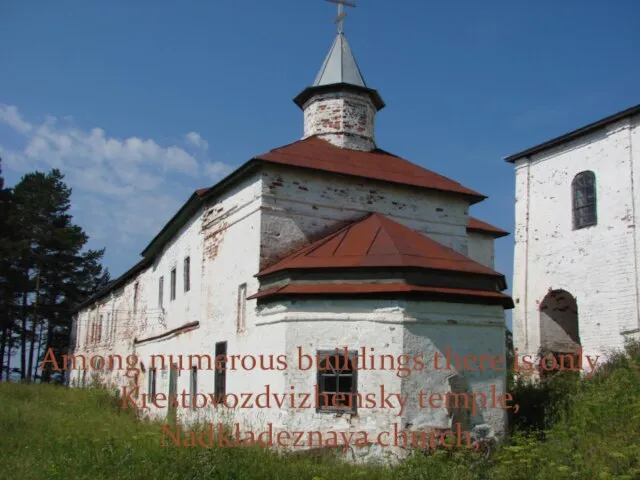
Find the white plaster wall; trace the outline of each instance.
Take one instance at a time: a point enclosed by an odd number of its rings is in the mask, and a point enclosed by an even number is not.
[[[146,356],[158,351],[165,355],[209,355],[213,362],[216,342],[227,341],[227,355],[234,355],[261,352],[261,347],[269,342],[269,335],[255,335],[254,309],[255,301],[248,301],[246,307],[246,326],[244,331],[237,332],[238,287],[247,282],[247,296],[257,289],[257,280],[252,276],[258,271],[260,223],[260,178],[250,177],[207,206],[198,225],[201,262],[196,272],[202,284],[193,300],[201,326],[196,331],[179,336],[174,339],[150,343],[139,348]],[[228,371],[226,382],[226,393],[252,391],[254,387],[250,381],[251,376],[242,371]],[[198,391],[206,394],[215,392],[214,370],[198,372]],[[179,410],[179,414],[187,420],[218,418],[210,408],[193,411]],[[178,380],[178,392],[189,391],[190,376],[188,371],[184,371]],[[158,378],[158,391],[167,393],[169,384],[168,373]],[[167,411],[152,409],[151,415],[163,416]]]
[[[504,311],[501,306],[492,306],[412,301],[407,304],[403,344],[404,353],[411,355],[423,354],[428,358],[433,358],[436,351],[440,360],[437,370],[431,361],[423,371],[415,372],[403,381],[403,393],[416,398],[421,390],[428,394],[448,392],[474,394],[480,399],[476,403],[477,415],[469,415],[467,424],[461,428],[469,430],[478,425],[489,425],[494,433],[500,436],[506,433],[507,411],[501,404],[492,405],[492,398],[499,397],[506,391],[506,366],[504,361],[491,364],[487,356],[505,357],[505,332]],[[412,402],[402,419],[416,428],[421,426],[445,428],[456,427],[446,408],[419,408],[418,402]],[[459,375],[464,390],[452,389],[447,379],[453,375]],[[452,362],[450,369],[443,360],[448,354]],[[482,394],[489,400],[485,408],[482,404]],[[468,360],[467,369],[463,363],[466,356]],[[483,361],[480,356],[486,356]]]
[[[499,371],[465,372],[447,368],[441,363],[441,370],[436,371],[429,360],[437,351],[444,357],[446,348],[459,355],[504,355],[504,315],[502,307],[480,306],[436,302],[385,300],[297,300],[261,308],[260,322],[271,327],[286,323],[286,352],[288,358],[295,360],[285,374],[285,390],[313,392],[317,381],[315,368],[307,371],[297,369],[298,348],[304,353],[315,355],[318,350],[330,350],[347,347],[353,351],[365,347],[368,355],[378,356],[385,354],[397,357],[403,354],[424,355],[426,368],[403,379],[388,365],[386,370],[378,368],[358,371],[358,391],[364,393],[379,393],[382,384],[387,392],[408,395],[408,401],[401,414],[398,402],[393,399],[393,406],[377,403],[376,408],[360,408],[356,414],[319,413],[312,409],[285,409],[281,414],[279,426],[289,430],[322,431],[368,431],[373,437],[382,431],[392,431],[395,423],[398,429],[451,428],[451,421],[445,409],[419,409],[418,394],[421,389],[428,394],[450,392],[446,378],[457,372],[465,374],[471,392],[483,392],[491,399],[491,385],[495,385],[496,395],[502,395],[505,387],[504,364]],[[501,408],[480,408],[471,425],[488,424],[497,435],[504,432],[507,411]]]
[[[247,283],[247,297],[255,292],[259,286],[254,276],[259,267],[261,181],[259,176],[252,176],[203,208],[193,218],[159,254],[152,266],[127,283],[115,304],[119,312],[116,336],[112,341],[88,346],[84,344],[84,320],[92,309],[103,311],[111,307],[111,303],[103,301],[79,312],[79,346],[75,354],[100,355],[119,353],[125,355],[136,353],[144,365],[144,372],[137,378],[141,393],[147,393],[148,375],[152,355],[164,356],[168,360],[171,354],[176,362],[182,354],[183,370],[178,378],[178,392],[190,392],[189,355],[208,355],[214,360],[216,342],[227,341],[227,355],[253,355],[284,352],[284,337],[282,328],[261,329],[255,325],[255,301],[246,301],[246,326],[242,332],[236,330],[238,286]],[[227,393],[251,392],[259,388],[259,382],[269,383],[276,389],[282,386],[282,374],[256,370],[249,372],[241,370],[227,372]],[[150,340],[134,345],[133,339],[143,340],[153,336],[162,334],[196,320],[201,323],[197,329],[158,340]],[[179,409],[179,415],[188,421],[218,418],[217,414],[209,408],[193,411]],[[198,391],[206,394],[214,392],[214,370],[198,372]],[[191,258],[191,290],[184,293],[182,277],[183,258],[188,254]],[[134,382],[124,377],[124,372],[110,372],[102,380],[113,381],[118,388],[134,386]],[[168,371],[158,371],[156,392],[168,394],[169,378]],[[164,299],[164,316],[158,307],[158,278],[165,274]],[[174,264],[177,268],[176,300],[170,301],[170,271]],[[137,315],[132,314],[132,294],[134,282],[140,282]],[[167,409],[157,409],[152,404],[146,414],[155,417],[164,417]],[[81,378],[81,372],[74,372],[73,378]]]
[[[291,171],[275,166],[267,166],[263,172],[263,199],[261,264],[262,268],[293,252],[310,241],[320,238],[338,226],[362,217],[366,213],[375,211],[423,233],[437,241],[465,255],[469,254],[466,228],[468,221],[468,201],[455,196],[387,185],[376,181],[331,175],[321,172]]]
[[[528,290],[528,284],[529,266],[528,262],[529,246],[528,242],[529,224],[529,210],[530,198],[529,193],[530,167],[527,160],[518,160],[515,164],[515,223],[513,236],[514,240],[514,267],[512,287],[512,294],[514,305],[512,312],[512,323],[514,347],[522,354],[535,352],[539,346],[530,345],[529,333],[530,326],[529,315],[527,308],[529,295]]]
[[[495,268],[494,243],[495,241],[494,237],[490,235],[477,232],[468,232],[468,256],[475,261],[483,265],[493,269]]]
[[[636,233],[637,182],[638,178],[637,151],[637,117],[633,122],[623,120],[567,144],[535,155],[530,161],[520,160],[516,163],[516,215],[513,293],[515,308],[513,313],[514,341],[520,353],[536,353],[540,345],[539,304],[550,289],[565,289],[577,299],[581,342],[587,355],[597,355],[622,346],[623,339],[621,331],[638,329],[638,241]],[[591,169],[596,175],[598,225],[578,230],[572,230],[571,183],[576,174]]]
[[[640,193],[638,189],[640,188],[640,116],[637,116],[630,120],[628,133],[630,162],[632,170],[633,192],[634,226],[640,213]],[[640,235],[636,232],[634,227],[636,268],[636,276],[635,281],[637,286],[640,286],[640,268],[637,267],[640,265]],[[625,332],[625,338],[640,340],[640,313],[636,325],[631,324]],[[638,306],[638,312],[640,312],[640,304]],[[640,298],[636,301],[640,303]]]
[[[198,292],[203,288],[200,273],[202,259],[199,226],[204,211],[200,210],[159,253],[153,265],[129,280],[125,286],[112,292],[107,296],[80,313],[79,347],[76,353],[89,356],[102,355],[121,355],[124,359],[128,355],[137,354],[133,339],[142,339],[160,334],[199,319],[199,308],[197,303],[201,297]],[[117,369],[106,369],[100,376],[101,381],[113,384],[118,387],[132,383],[132,379],[124,377],[124,372]],[[92,321],[98,321],[100,315],[104,316],[101,342],[86,344],[86,331]],[[184,291],[183,276],[183,259],[187,256],[191,256],[191,284],[189,293]],[[176,266],[176,300],[170,300],[170,270]],[[158,302],[158,280],[164,274],[163,309]],[[137,303],[134,311],[135,284],[138,283]],[[111,318],[113,330],[106,324],[107,314],[111,314]],[[139,380],[145,380],[144,374]],[[85,321],[88,314],[90,321]],[[76,378],[81,377],[76,371]],[[139,383],[143,387],[147,383]]]
[[[332,301],[294,301],[263,308],[260,320],[270,325],[282,322],[286,323],[285,350],[288,358],[293,359],[285,377],[285,389],[313,393],[317,380],[317,367],[304,372],[297,368],[298,346],[306,354],[315,355],[318,350],[330,350],[347,347],[352,351],[364,347],[372,347],[378,352],[385,352],[396,356],[402,354],[402,325],[397,323],[386,324],[384,320],[399,321],[402,317],[402,309],[389,301],[355,301],[336,300]],[[282,426],[290,431],[352,431],[365,430],[370,431],[389,430],[397,419],[391,408],[359,409],[358,415],[327,413],[316,413],[315,408],[309,408],[285,411]],[[389,371],[372,370],[358,372],[359,391],[376,393],[382,384],[389,393],[401,393],[400,380]]]
[[[79,357],[83,356],[88,359],[94,356],[100,356],[105,357],[109,355],[122,358],[126,366],[126,357],[134,353],[133,342],[135,337],[148,331],[157,321],[157,311],[148,310],[149,292],[153,290],[153,279],[149,268],[140,272],[122,287],[112,291],[109,295],[84,309],[78,313],[75,355]],[[88,384],[94,377],[101,382],[109,384],[117,388],[122,385],[131,383],[133,379],[125,378],[125,371],[118,370],[117,362],[113,368],[99,372],[89,369],[84,376],[81,370],[71,370],[70,377],[72,384],[80,385],[84,379]],[[93,323],[99,321],[99,315],[103,315],[103,328],[101,340],[97,342],[88,341],[87,333]],[[111,314],[112,328],[110,334],[106,324],[106,320],[109,313]],[[134,296],[137,300],[134,314]],[[137,283],[138,295],[134,294]]]

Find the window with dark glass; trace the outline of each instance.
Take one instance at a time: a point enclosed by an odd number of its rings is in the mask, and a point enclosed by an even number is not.
[[[96,343],[98,343],[101,341],[102,337],[103,320],[103,316],[102,313],[99,317],[99,320],[97,330]]]
[[[183,277],[184,285],[184,291],[187,292],[190,290],[190,257],[186,257],[184,260],[184,279]]]
[[[155,399],[156,391],[156,370],[155,368],[151,368],[150,370],[149,368],[148,387],[148,391],[150,400],[152,401]]]
[[[215,373],[214,394],[217,401],[222,402],[226,394],[226,366],[227,346],[227,342],[218,342],[215,346]]]
[[[164,278],[162,275],[159,280],[159,284],[158,301],[158,305],[161,309],[163,305],[163,292],[164,282]]]
[[[190,397],[191,401],[190,403],[191,409],[195,409],[196,407],[197,382],[197,367],[192,367],[191,371],[190,384]]]
[[[355,413],[357,409],[357,352],[351,351],[346,356],[344,351],[340,352],[332,351],[318,351],[319,362],[317,375],[318,389],[318,412],[342,412]]]
[[[576,175],[572,183],[573,207],[573,225],[574,229],[579,229],[597,224],[597,212],[596,183],[595,174],[591,171],[585,171]]]
[[[171,300],[175,300],[176,296],[176,270],[175,268],[171,270],[171,281],[170,290],[171,288],[170,294],[170,298]]]
[[[114,311],[112,320],[112,339],[115,339],[117,330],[117,311]]]
[[[133,307],[133,314],[135,315],[137,311],[138,296],[139,290],[139,284],[137,281],[134,285]]]

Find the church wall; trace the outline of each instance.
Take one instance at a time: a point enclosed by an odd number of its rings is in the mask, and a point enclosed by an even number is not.
[[[267,166],[262,173],[263,187],[263,206],[260,266],[264,268],[298,249],[309,242],[320,238],[347,223],[361,218],[364,214],[375,211],[423,233],[465,255],[469,254],[466,228],[468,220],[468,201],[459,197],[433,192],[419,191],[365,179],[357,179],[314,171],[288,170],[275,166]]]
[[[161,371],[163,356],[168,368],[170,354],[177,363],[182,355],[182,369],[177,380],[178,393],[190,393],[189,355],[202,355],[202,370],[198,374],[198,391],[206,395],[215,391],[215,372],[209,369],[208,360],[214,361],[216,342],[227,341],[227,355],[281,354],[284,349],[283,326],[259,327],[255,321],[255,300],[246,301],[244,329],[238,331],[239,286],[246,283],[246,297],[256,292],[258,283],[254,276],[259,267],[261,179],[254,175],[202,208],[160,252],[151,267],[134,277],[119,291],[114,292],[117,297],[114,304],[109,300],[94,304],[79,312],[78,352],[90,355],[127,354],[135,353],[143,361],[144,369],[138,379],[141,394],[147,393],[151,355],[157,355],[157,375],[156,392],[167,394],[169,386],[169,370]],[[82,343],[85,335],[84,320],[92,310],[103,312],[113,306],[118,312],[116,336],[110,341],[87,347]],[[227,372],[226,393],[253,392],[267,383],[281,391],[282,373],[261,370],[246,372],[241,369]],[[233,419],[212,410],[209,403],[202,408],[178,410],[180,416],[187,421],[213,419],[229,421]],[[124,372],[109,372],[102,380],[115,381],[117,387],[127,386],[130,390],[136,383],[124,376]],[[149,339],[196,321],[200,322],[199,327],[159,339]],[[188,254],[190,258],[190,291],[185,293],[183,279],[184,258]],[[177,271],[176,299],[170,300],[170,271],[175,266]],[[164,274],[163,302],[165,310],[164,316],[158,307],[158,278]],[[150,405],[145,414],[161,418],[167,414],[167,409]],[[133,294],[136,281],[138,285],[136,315],[133,314]],[[144,341],[134,346],[133,338]],[[234,416],[239,417],[248,412],[240,411]],[[252,421],[256,421],[255,411],[251,411]],[[75,373],[76,382],[81,379],[81,374]]]
[[[527,309],[529,295],[527,287],[528,269],[529,204],[530,200],[529,192],[530,166],[527,160],[520,160],[515,163],[515,223],[513,236],[514,240],[514,268],[512,284],[512,296],[514,303],[514,307],[512,311],[513,346],[523,353],[535,351],[538,347],[529,344],[532,333],[529,333],[530,326],[530,321]]]
[[[564,289],[577,299],[580,339],[587,355],[603,354],[608,349],[621,347],[623,339],[620,332],[638,327],[638,297],[637,244],[634,208],[639,195],[634,192],[636,169],[631,166],[628,120],[623,120],[564,145],[536,154],[529,163],[523,160],[516,163],[516,219],[514,259],[515,265],[513,292],[515,307],[513,314],[515,346],[523,353],[536,353],[540,345],[539,305],[549,290]],[[597,209],[598,222],[596,226],[573,230],[571,182],[577,173],[590,169],[596,175]]]
[[[78,314],[74,355],[84,356],[88,359],[95,356],[120,356],[126,365],[126,357],[134,352],[133,342],[137,335],[144,334],[157,319],[157,312],[149,309],[149,292],[153,290],[153,280],[150,267],[135,275],[123,286],[110,292],[107,296],[81,310]],[[79,369],[70,372],[71,384],[79,386],[90,383],[94,379],[101,383],[112,385],[115,389],[125,384],[132,384],[133,380],[125,377],[125,371],[119,370],[118,363],[99,372],[89,368],[84,375]],[[93,342],[90,337],[93,324],[98,324],[101,314],[103,319],[100,340],[95,337]]]
[[[404,338],[404,352],[410,356],[423,355],[431,360],[423,371],[415,372],[403,381],[403,393],[411,398],[417,398],[422,390],[427,399],[429,395],[450,393],[464,395],[463,399],[469,402],[470,409],[456,408],[454,403],[448,406],[437,397],[433,398],[433,409],[425,399],[422,409],[417,401],[410,404],[403,419],[417,428],[452,428],[459,421],[464,431],[471,431],[479,425],[488,425],[495,435],[504,435],[507,419],[505,406],[510,403],[501,404],[492,400],[501,396],[506,390],[505,344],[504,339],[505,332],[504,311],[501,306],[491,306],[412,301],[408,306],[406,316],[414,321],[405,323]],[[471,406],[474,402],[477,410],[474,415]],[[433,361],[437,353],[438,365]]]
[[[261,313],[262,322],[273,325],[277,322],[286,322],[286,341],[285,352],[291,364],[285,374],[285,391],[306,392],[313,394],[317,380],[317,364],[308,370],[298,369],[299,353],[315,356],[319,350],[349,347],[351,351],[363,347],[374,348],[376,352],[385,352],[396,356],[402,354],[402,325],[384,322],[401,319],[401,309],[389,301],[371,300],[363,302],[337,301],[306,301],[284,302],[280,305],[264,308]],[[357,415],[329,413],[317,413],[315,408],[288,409],[280,424],[282,428],[292,431],[317,431],[322,432],[355,430],[389,430],[398,419],[390,408],[360,409]],[[358,371],[358,385],[361,392],[378,393],[382,384],[388,393],[400,393],[400,381],[392,372],[379,370]]]
[[[631,166],[633,170],[634,204],[634,225],[636,225],[640,214],[640,115],[637,115],[631,119],[630,124],[629,137],[631,161]],[[640,256],[640,235],[634,228],[635,242],[636,272],[636,285],[640,286]],[[631,324],[629,329],[625,333],[626,338],[640,340],[640,305],[638,305],[638,320],[635,326]],[[640,297],[638,300],[640,304]]]
[[[193,321],[201,320],[198,302],[203,286],[201,272],[204,264],[200,226],[203,218],[203,211],[201,208],[158,254],[150,270],[152,287],[144,294],[148,305],[145,320],[148,324],[142,323],[138,327],[144,329],[144,335],[141,331],[137,338],[144,338],[157,335],[182,326]],[[185,291],[185,260],[188,256],[189,260],[189,291]],[[175,299],[171,299],[171,271],[176,270]],[[163,277],[163,286],[162,305],[159,300],[159,280]]]
[[[357,414],[316,412],[315,408],[288,409],[278,425],[287,430],[321,431],[367,431],[373,434],[392,430],[397,423],[397,429],[451,429],[451,419],[446,408],[418,408],[418,396],[421,389],[427,394],[452,392],[447,378],[462,371],[454,366],[448,370],[443,360],[440,371],[434,370],[432,359],[436,351],[444,358],[448,346],[452,360],[456,355],[504,355],[504,315],[502,307],[466,305],[449,303],[370,299],[366,300],[310,300],[288,301],[261,308],[260,321],[272,326],[286,324],[286,352],[291,367],[285,372],[285,391],[314,392],[317,381],[317,368],[301,370],[298,363],[299,353],[314,355],[320,350],[347,349],[361,352],[364,347],[369,363],[371,354],[376,357],[376,366],[360,363],[357,379],[358,391],[363,394],[376,394],[376,403],[359,409]],[[493,391],[498,398],[505,389],[504,364],[493,370],[466,372],[461,380],[469,393],[484,394],[490,399]],[[496,435],[505,431],[506,412],[502,407],[487,409],[478,404],[478,414],[462,427],[469,431],[476,425],[488,425]],[[423,372],[413,371],[408,377],[398,373],[399,365],[380,365],[380,355],[391,355],[397,359],[404,354],[425,356]],[[391,405],[382,401],[380,386],[384,386],[385,398],[390,394],[401,394],[406,400],[403,412],[395,396],[391,396]]]
[[[193,265],[194,276],[199,276],[199,287],[190,308],[196,311],[200,325],[198,329],[170,340],[152,342],[138,349],[145,357],[158,352],[163,355],[183,355],[185,369],[178,378],[178,391],[188,393],[190,388],[189,355],[204,355],[211,359],[211,370],[207,362],[203,363],[204,371],[198,371],[198,391],[206,395],[215,393],[215,347],[217,342],[227,342],[227,355],[255,354],[265,349],[275,331],[256,335],[254,317],[255,301],[245,301],[245,328],[238,332],[239,289],[242,284],[246,284],[246,297],[257,291],[257,281],[253,276],[258,270],[258,252],[260,225],[260,178],[253,176],[236,186],[229,192],[207,204],[196,223],[198,262]],[[253,391],[254,386],[248,381],[249,377],[242,371],[226,373],[226,392]],[[208,402],[193,411],[181,409],[178,413],[187,421],[216,417]],[[158,391],[167,393],[169,376],[167,371],[158,380]],[[166,415],[166,409],[157,410],[152,408],[151,415]],[[183,311],[181,325],[192,319]]]
[[[485,234],[473,232],[468,232],[468,256],[475,261],[483,265],[493,269],[495,267],[494,244],[495,240],[493,236]]]

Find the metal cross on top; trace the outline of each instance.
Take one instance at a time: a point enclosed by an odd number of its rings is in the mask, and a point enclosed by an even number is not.
[[[345,0],[325,0],[328,2],[333,3],[338,5],[338,15],[333,22],[336,23],[338,27],[338,33],[341,34],[343,33],[343,21],[347,14],[344,10],[344,6],[355,8],[357,6],[355,3]]]

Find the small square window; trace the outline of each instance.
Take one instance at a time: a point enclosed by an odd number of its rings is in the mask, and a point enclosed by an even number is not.
[[[317,375],[318,394],[319,398],[318,412],[343,413],[357,413],[357,351],[350,351],[346,356],[344,351],[337,351],[319,351],[317,356],[320,360]]]

